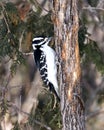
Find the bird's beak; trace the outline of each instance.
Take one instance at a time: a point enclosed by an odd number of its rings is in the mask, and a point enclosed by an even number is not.
[[[49,43],[52,39],[52,37],[48,37],[47,39],[46,37],[46,43],[48,46]]]
[[[49,43],[52,39],[52,37],[49,37],[48,39]]]

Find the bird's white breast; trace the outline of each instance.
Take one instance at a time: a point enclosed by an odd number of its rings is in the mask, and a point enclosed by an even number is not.
[[[56,79],[57,69],[56,65],[55,58],[56,55],[54,50],[50,47],[46,45],[45,45],[40,49],[43,50],[46,56],[46,60],[48,73],[48,80],[52,82],[57,82],[55,81]]]
[[[56,54],[54,50],[50,47],[47,45],[43,45],[40,49],[45,53],[46,57],[47,71],[48,77],[47,77],[50,83],[51,82],[53,84],[54,88],[58,95],[59,95],[58,88],[57,75],[57,71],[56,58]]]

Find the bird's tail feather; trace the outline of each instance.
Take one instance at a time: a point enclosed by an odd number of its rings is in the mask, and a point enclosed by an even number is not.
[[[59,95],[55,89],[52,83],[49,82],[50,91],[52,91],[55,95],[57,98],[59,102],[60,100],[60,99]]]

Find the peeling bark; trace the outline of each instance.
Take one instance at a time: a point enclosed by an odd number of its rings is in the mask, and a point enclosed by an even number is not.
[[[60,77],[60,89],[61,105],[61,109],[63,126],[63,130],[84,130],[85,128],[84,109],[83,103],[81,98],[80,95],[80,78],[81,74],[80,65],[79,48],[78,43],[78,19],[77,4],[77,0],[53,0],[53,9],[52,18],[54,25],[55,39],[56,49],[58,56],[60,64],[59,68],[59,72],[58,76]]]

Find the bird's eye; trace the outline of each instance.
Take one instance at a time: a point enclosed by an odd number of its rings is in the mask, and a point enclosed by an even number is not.
[[[44,39],[40,39],[39,42],[42,42],[43,40]]]

